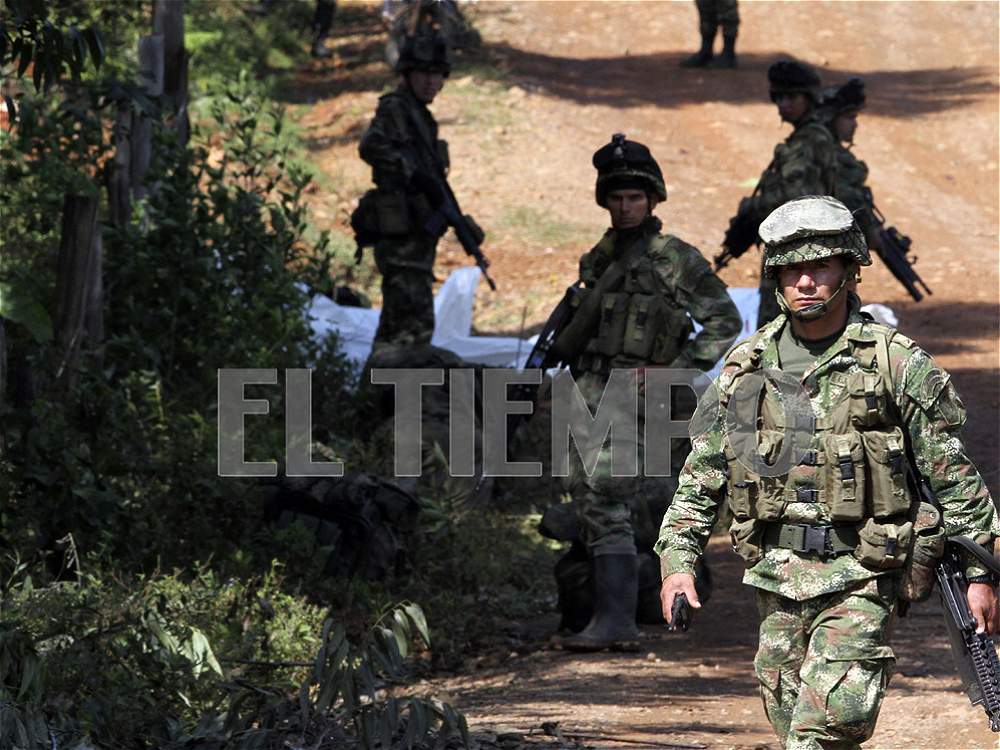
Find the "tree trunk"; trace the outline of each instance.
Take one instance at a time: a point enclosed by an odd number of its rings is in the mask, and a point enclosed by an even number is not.
[[[101,321],[101,242],[98,210],[99,202],[97,197],[67,195],[64,202],[61,240],[58,261],[56,293],[56,360],[55,379],[70,388],[75,381],[79,355],[85,341],[92,344],[100,343],[92,336],[103,328]]]

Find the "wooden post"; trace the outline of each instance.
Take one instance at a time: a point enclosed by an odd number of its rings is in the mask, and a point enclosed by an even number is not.
[[[56,317],[55,330],[56,346],[55,379],[69,386],[75,382],[76,370],[80,351],[85,341],[95,345],[100,342],[90,338],[90,334],[100,330],[101,300],[101,246],[98,197],[66,195],[63,209],[62,232],[58,261],[56,292]]]

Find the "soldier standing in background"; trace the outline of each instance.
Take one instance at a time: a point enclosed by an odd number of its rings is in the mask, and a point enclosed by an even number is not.
[[[692,565],[704,550],[721,505],[727,499],[734,516],[731,532],[734,549],[748,564],[743,582],[754,587],[761,623],[755,666],[766,714],[785,750],[855,749],[872,735],[895,659],[889,643],[899,599],[918,601],[931,592],[934,559],[944,551],[944,535],[963,534],[990,551],[1000,530],[997,513],[983,479],[967,455],[960,435],[967,415],[948,374],[909,338],[861,313],[855,292],[860,267],[872,263],[865,242],[848,209],[835,198],[810,196],[784,203],[760,225],[768,273],[776,276],[782,313],[729,353],[715,388],[705,394],[695,421],[705,427],[694,438],[675,496],[665,515],[656,549],[661,556],[663,617],[669,621],[675,597],[683,594],[698,608]],[[966,551],[967,600],[981,632],[996,632],[999,618],[994,578]],[[923,501],[909,477],[921,477],[937,500],[935,505]]]
[[[701,47],[699,51],[681,61],[681,67],[703,67],[736,68],[735,45],[740,21],[737,0],[695,0],[699,17],[699,26],[701,37]],[[723,49],[719,58],[712,53],[717,29],[722,26]]]
[[[762,220],[786,201],[806,195],[830,195],[834,190],[837,143],[816,112],[820,96],[820,78],[810,66],[794,61],[778,61],[768,69],[771,98],[777,107],[782,121],[790,123],[794,129],[785,141],[775,147],[773,159],[761,176],[752,196],[741,201],[736,215],[731,220],[723,242],[724,252],[715,257],[717,269],[722,267],[732,258],[739,257],[753,244],[758,242],[758,228]],[[774,281],[764,273],[762,264],[757,326],[761,326],[775,318],[779,312]]]
[[[872,192],[866,185],[869,171],[867,165],[850,151],[858,123],[857,119],[866,102],[864,82],[855,76],[842,85],[825,90],[820,109],[820,117],[827,125],[837,142],[836,161],[833,195],[844,203],[851,211],[859,227],[865,235],[869,248],[879,250],[881,240],[879,233],[881,223],[875,216]]]
[[[597,170],[596,202],[609,212],[612,225],[596,246],[580,259],[580,278],[585,287],[573,318],[552,348],[566,362],[591,411],[598,407],[613,368],[636,369],[639,389],[639,478],[612,477],[610,444],[602,444],[595,472],[587,477],[578,459],[571,463],[568,483],[580,510],[582,531],[591,562],[594,585],[594,614],[583,631],[562,641],[566,648],[579,651],[638,649],[635,615],[637,595],[637,553],[631,521],[631,504],[639,491],[643,464],[643,368],[668,366],[709,370],[740,333],[742,320],[724,285],[698,250],[675,236],[660,234],[661,222],[651,212],[667,195],[661,170],[646,147],[619,134],[594,154],[593,163]],[[704,328],[692,339],[693,319]]]
[[[434,330],[433,267],[439,237],[426,232],[425,222],[444,199],[442,184],[449,166],[447,143],[438,139],[437,123],[428,108],[442,88],[450,69],[447,46],[441,37],[424,35],[407,39],[396,66],[401,80],[396,90],[381,97],[373,120],[361,139],[360,154],[363,160],[372,166],[376,188],[365,196],[353,221],[370,226],[377,267],[382,275],[383,306],[374,344],[390,342],[402,345],[429,344]]]

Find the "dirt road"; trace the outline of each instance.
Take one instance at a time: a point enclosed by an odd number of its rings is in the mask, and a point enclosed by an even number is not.
[[[467,8],[484,38],[484,49],[459,66],[433,108],[451,145],[454,191],[491,235],[487,248],[501,291],[481,291],[475,318],[479,333],[516,333],[523,310],[536,329],[575,273],[578,256],[598,238],[607,218],[593,202],[592,152],[618,130],[648,144],[664,169],[670,199],[658,211],[668,230],[697,245],[707,256],[716,252],[729,218],[787,132],[767,99],[765,69],[779,57],[814,63],[827,83],[860,74],[866,81],[869,105],[861,119],[854,151],[871,167],[870,185],[885,216],[913,238],[918,270],[935,294],[914,304],[876,259],[859,289],[864,301],[888,304],[899,315],[899,327],[932,353],[951,372],[969,410],[968,446],[996,497],[1000,488],[1000,266],[998,250],[998,4],[987,2],[741,2],[740,67],[735,71],[681,70],[676,65],[697,43],[697,18],[693,2],[481,2]],[[720,587],[689,636],[650,632],[646,657],[572,656],[544,649],[513,657],[496,666],[435,683],[476,721],[535,728],[543,721],[560,721],[562,727],[645,740],[727,747],[777,747],[760,708],[750,666],[756,639],[752,599],[730,554],[714,547]],[[369,172],[356,156],[356,142],[390,76],[382,64],[376,7],[344,4],[338,12],[342,30],[335,59],[304,70],[285,95],[297,104],[315,162],[327,177],[312,199],[320,220],[345,233],[349,209],[368,184]],[[941,647],[935,605],[922,605],[900,623],[897,636],[898,670],[871,747],[969,748],[997,746],[981,715],[962,695]],[[754,286],[759,259],[752,251],[721,274],[731,286]],[[456,245],[447,241],[439,253],[439,277],[468,260]]]

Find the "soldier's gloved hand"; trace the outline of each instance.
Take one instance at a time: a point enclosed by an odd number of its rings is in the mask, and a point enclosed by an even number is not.
[[[995,589],[991,584],[975,583],[970,583],[967,592],[967,599],[970,610],[976,622],[976,633],[996,634],[1000,625],[1000,607]]]
[[[444,200],[444,192],[437,180],[424,172],[420,171],[415,171],[411,177],[410,181],[410,185],[413,190],[423,194],[427,199],[432,208],[436,208],[441,205]]]
[[[667,623],[671,625],[673,603],[675,598],[681,594],[685,594],[691,607],[696,609],[701,607],[695,586],[695,575],[688,573],[674,573],[663,580],[660,596],[663,616]]]

